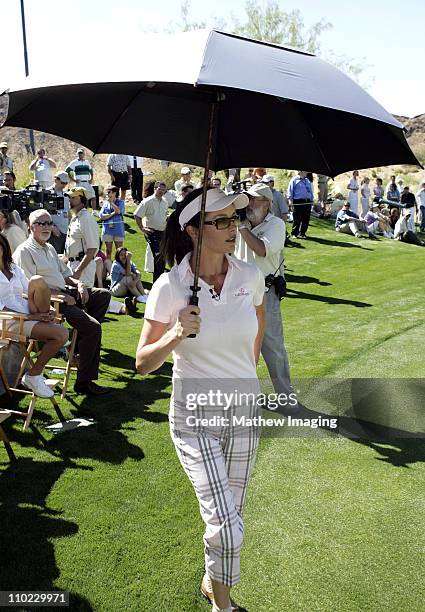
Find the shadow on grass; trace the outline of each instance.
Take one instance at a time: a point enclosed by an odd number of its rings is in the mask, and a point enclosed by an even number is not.
[[[312,236],[308,236],[308,242],[314,242],[328,246],[334,246],[346,248],[359,248],[359,249],[372,251],[374,249],[357,244],[336,240],[331,240],[323,238]]]
[[[293,299],[305,299],[327,303],[332,304],[350,305],[356,307],[361,308],[368,307],[372,307],[372,304],[353,300],[346,300],[346,299],[307,293],[300,291],[287,287],[286,298]]]
[[[313,283],[317,284],[321,286],[330,286],[333,284],[325,281],[320,281],[320,279],[314,277],[306,276],[302,276],[291,274],[285,273],[285,278],[288,283]]]
[[[57,590],[54,583],[61,575],[55,559],[53,539],[75,535],[78,531],[78,524],[63,519],[60,512],[47,506],[46,500],[55,483],[66,469],[73,468],[82,469],[67,461],[46,462],[20,458],[1,473],[0,482],[2,494],[2,504],[0,510],[0,523],[2,527],[2,550],[1,589],[6,590],[26,591],[43,590],[48,591]],[[92,611],[92,606],[88,601],[77,593],[70,593],[71,610]]]
[[[394,466],[408,468],[412,464],[425,461],[425,431],[413,432],[375,423],[359,418],[348,416],[340,416],[310,409],[300,403],[299,410],[291,414],[292,418],[309,419],[333,419],[337,417],[338,423],[338,429],[320,423],[317,428],[327,432],[333,436],[339,436],[347,438],[356,443],[369,447],[380,455],[379,460]],[[287,411],[277,409],[278,413],[287,416]],[[357,407],[353,406],[354,414]]]

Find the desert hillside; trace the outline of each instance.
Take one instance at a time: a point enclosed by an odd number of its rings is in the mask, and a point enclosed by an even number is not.
[[[0,141],[7,141],[9,145],[9,155],[15,160],[15,170],[18,177],[18,185],[30,183],[31,175],[28,171],[28,165],[31,157],[28,151],[29,138],[27,129],[8,127],[3,127],[0,131]],[[35,131],[35,148],[43,147],[46,149],[48,156],[53,158],[57,163],[59,169],[63,169],[70,161],[76,157],[76,150],[80,144],[58,137]],[[408,140],[420,161],[425,164],[425,113],[412,118],[400,116],[395,116],[406,127]],[[399,167],[394,167],[370,169],[363,173],[373,177],[377,175],[385,179],[393,173],[406,175],[405,184],[417,185],[421,181],[425,179],[425,173],[418,168],[412,167]],[[88,158],[92,161],[94,167],[95,181],[101,188],[109,184],[109,176],[106,169],[106,154],[100,154],[92,157],[92,152],[86,149]],[[158,174],[159,170],[158,160],[145,159],[145,169]],[[344,190],[347,174],[336,178],[334,188]],[[278,178],[278,187],[283,190],[286,180]],[[170,178],[178,173],[178,166],[176,165]],[[278,172],[277,177],[286,176]]]

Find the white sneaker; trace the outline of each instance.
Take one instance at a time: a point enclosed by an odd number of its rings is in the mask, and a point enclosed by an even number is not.
[[[148,296],[144,295],[139,295],[137,298],[137,302],[146,304]]]
[[[52,389],[46,385],[44,377],[42,375],[30,376],[27,372],[22,378],[22,382],[24,386],[31,390],[37,396],[43,398],[50,398],[54,396],[54,393]]]

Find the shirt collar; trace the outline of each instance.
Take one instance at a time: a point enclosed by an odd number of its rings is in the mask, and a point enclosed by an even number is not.
[[[44,250],[48,249],[47,244],[48,243],[44,243],[44,245],[42,245],[34,239],[33,235],[31,233],[29,237],[27,240],[29,241],[30,245],[38,249],[40,249]]]
[[[183,282],[187,275],[193,277],[193,273],[190,266],[190,258],[193,252],[189,252],[182,260],[178,266],[178,272],[180,281]],[[231,256],[224,254],[227,260],[230,268],[234,268],[239,269],[241,268],[241,263],[235,256]]]

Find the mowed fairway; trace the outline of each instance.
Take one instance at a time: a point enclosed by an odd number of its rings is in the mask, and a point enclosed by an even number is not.
[[[48,441],[45,447],[37,443],[32,432],[23,434],[19,420],[7,428],[18,460],[8,465],[5,450],[0,446],[1,527],[0,590],[70,590],[72,610],[143,612],[192,612],[211,609],[197,594],[203,571],[203,527],[193,491],[180,466],[169,437],[167,418],[171,367],[167,362],[158,372],[143,379],[134,373],[134,356],[143,320],[141,306],[139,319],[109,315],[103,327],[102,371],[100,381],[115,388],[114,393],[99,399],[86,399],[71,393],[61,406],[65,416],[93,417],[97,424],[54,437],[44,428],[55,419],[49,404],[40,401],[34,421]],[[245,515],[245,545],[242,558],[242,582],[234,591],[234,599],[250,612],[425,611],[425,442],[421,439],[367,440],[318,435],[314,437],[263,438],[250,487]],[[286,343],[294,378],[329,377],[415,378],[420,398],[425,368],[424,285],[425,249],[381,239],[378,243],[337,234],[330,223],[313,221],[309,239],[286,251],[288,296],[282,303]],[[145,242],[127,213],[128,232],[126,246],[132,250],[136,264],[143,270]],[[259,375],[267,376],[262,362]],[[418,431],[421,413],[414,423]]]

